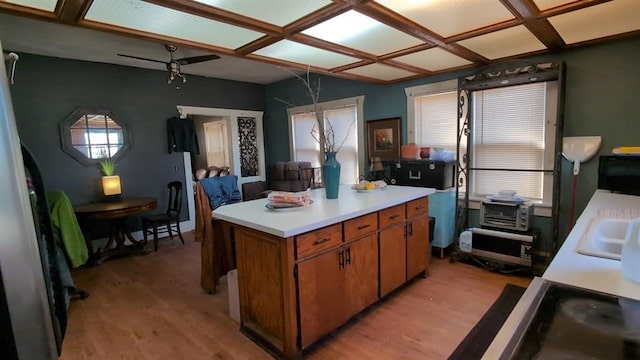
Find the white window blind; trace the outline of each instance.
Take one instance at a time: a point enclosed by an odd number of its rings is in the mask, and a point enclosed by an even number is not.
[[[545,133],[546,83],[541,83],[521,85],[473,92],[473,142],[472,168],[496,169],[545,170]],[[497,193],[504,189],[516,190],[519,196],[542,200],[544,195],[544,172],[503,171],[477,170],[470,173],[472,182],[474,196],[484,196]]]
[[[438,147],[454,151],[456,150],[457,136],[457,115],[458,111],[457,98],[457,91],[448,91],[446,92],[438,93],[419,96],[415,98],[416,130],[416,143],[422,146]]]
[[[333,127],[334,136],[333,142],[337,147],[341,145],[336,158],[341,163],[340,184],[352,184],[357,181],[359,173],[358,136],[358,104],[331,107],[329,102],[322,107],[323,117],[325,121],[325,128]],[[303,112],[297,113],[292,110],[291,121],[293,160],[298,161],[309,161],[315,167],[320,167],[326,156],[320,152],[320,146],[312,135],[312,130],[316,122],[315,112]]]

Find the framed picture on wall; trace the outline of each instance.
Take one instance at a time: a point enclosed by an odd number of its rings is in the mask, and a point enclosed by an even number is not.
[[[401,118],[399,117],[386,119],[372,120],[366,122],[367,130],[367,145],[369,158],[378,157],[382,160],[389,160],[400,159],[401,155]]]

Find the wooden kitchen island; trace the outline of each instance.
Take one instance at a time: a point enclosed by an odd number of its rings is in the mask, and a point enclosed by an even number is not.
[[[272,211],[265,207],[267,200],[263,199],[223,206],[213,211],[213,217],[228,223],[231,227],[236,246],[241,324],[241,331],[278,358],[300,359],[304,350],[323,336],[342,325],[352,317],[409,280],[427,271],[429,255],[428,196],[436,191],[428,188],[393,186],[367,193],[357,192],[344,184],[340,189],[339,199],[327,200],[323,189],[312,190],[312,204],[305,208]]]

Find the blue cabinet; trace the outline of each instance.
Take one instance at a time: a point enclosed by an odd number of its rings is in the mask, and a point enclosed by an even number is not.
[[[429,196],[429,216],[434,217],[435,219],[435,226],[432,245],[433,249],[440,251],[440,258],[443,258],[443,250],[452,244],[454,240],[455,220],[455,188],[444,190],[436,190],[436,193]]]

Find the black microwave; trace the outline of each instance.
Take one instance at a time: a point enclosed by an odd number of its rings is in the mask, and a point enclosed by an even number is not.
[[[612,192],[635,195],[640,195],[640,156],[624,155],[607,155],[599,157],[598,180],[598,189],[610,190]]]

